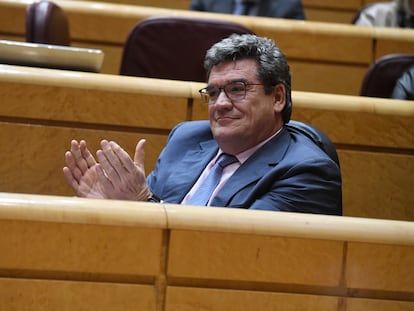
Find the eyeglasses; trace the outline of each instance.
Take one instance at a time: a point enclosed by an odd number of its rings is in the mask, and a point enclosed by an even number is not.
[[[236,82],[231,82],[221,87],[215,86],[209,86],[205,88],[198,90],[204,103],[212,105],[216,102],[221,92],[224,91],[225,95],[232,101],[238,101],[243,100],[246,96],[246,87],[250,85],[265,85],[262,84],[247,83],[243,81],[234,81]]]

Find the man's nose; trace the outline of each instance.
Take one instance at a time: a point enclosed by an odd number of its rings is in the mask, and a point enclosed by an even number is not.
[[[215,105],[225,105],[232,104],[232,102],[230,98],[227,95],[223,89],[221,89],[219,94],[218,95],[216,102],[215,100]]]

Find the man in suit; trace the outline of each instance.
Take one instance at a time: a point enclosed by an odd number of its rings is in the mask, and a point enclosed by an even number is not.
[[[234,0],[230,1],[216,0],[192,0],[189,9],[196,11],[242,15],[260,16],[267,17],[283,18],[292,19],[305,20],[305,14],[301,0]]]
[[[414,100],[414,65],[410,67],[397,79],[391,95],[391,98],[395,99],[408,100]]]
[[[358,12],[357,16],[354,17],[353,23],[358,26],[383,27],[410,28],[414,28],[414,0],[395,0],[387,2],[382,1],[377,3],[370,3]]]
[[[311,140],[303,135],[288,131],[285,124],[289,122],[292,108],[290,71],[286,58],[272,40],[251,35],[234,35],[217,43],[206,52],[205,63],[209,85],[199,91],[208,106],[209,121],[194,121],[181,123],[171,132],[167,143],[158,160],[154,170],[145,178],[144,165],[144,150],[145,140],[140,140],[137,145],[134,160],[115,142],[101,141],[102,149],[97,152],[98,163],[88,149],[85,141],[72,141],[70,150],[65,154],[67,166],[63,170],[68,182],[79,196],[86,197],[156,201],[159,197],[167,203],[174,203],[269,210],[341,215],[341,177],[339,165]],[[204,203],[197,203],[216,169],[216,164],[222,157],[232,157],[233,161],[220,172],[218,183]]]

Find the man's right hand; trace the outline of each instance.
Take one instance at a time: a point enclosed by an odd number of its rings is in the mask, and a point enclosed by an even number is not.
[[[64,176],[69,184],[77,195],[81,197],[96,198],[107,198],[99,182],[96,170],[97,162],[88,149],[85,140],[80,141],[72,140],[70,151],[65,152],[65,160],[67,165],[63,169]]]

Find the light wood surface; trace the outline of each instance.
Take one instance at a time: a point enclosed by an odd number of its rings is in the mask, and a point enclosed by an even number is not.
[[[414,53],[414,41],[413,30],[401,29],[393,29],[377,30],[373,28],[342,24],[312,21],[302,21],[272,18],[239,16],[201,12],[192,12],[187,10],[102,2],[67,0],[55,1],[65,10],[69,19],[72,45],[100,49],[104,51],[105,55],[102,71],[104,73],[119,74],[123,46],[129,32],[139,21],[151,16],[190,16],[230,20],[243,24],[259,35],[272,38],[285,53],[291,66],[294,90],[352,95],[358,95],[367,69],[374,60],[387,53],[402,52]],[[33,0],[0,0],[0,38],[7,39],[24,40],[25,8]],[[13,22],[8,22],[11,16],[15,18]],[[104,24],[111,27],[100,27]]]
[[[0,65],[0,85],[3,96],[3,103],[0,107],[0,138],[3,143],[0,155],[0,191],[60,195],[74,195],[63,178],[64,154],[73,139],[85,139],[93,152],[98,149],[100,140],[104,139],[115,140],[132,156],[139,138],[146,138],[146,173],[150,172],[154,167],[158,156],[165,144],[169,132],[177,123],[187,120],[206,119],[207,107],[200,101],[198,90],[205,84],[192,82],[174,81],[66,71],[15,66]],[[336,145],[341,165],[343,184],[343,199],[344,215],[351,216],[406,220],[414,220],[412,184],[414,173],[414,106],[411,102],[363,97],[293,91],[293,119],[312,124],[324,131]]]
[[[341,23],[350,24],[356,11],[366,3],[375,2],[378,0],[353,0],[341,1],[319,0],[303,0],[302,3],[305,12],[306,20]],[[102,0],[102,2],[143,6],[147,6],[163,8],[186,10],[189,9],[191,0]]]
[[[99,310],[106,311],[145,310],[156,310],[156,303],[153,286],[147,285],[94,281],[95,282],[78,281],[33,279],[15,278],[0,278],[0,297],[2,300],[2,307],[6,310],[43,310],[47,311],[58,310]]]
[[[254,307],[262,309],[272,309],[281,307],[285,310],[383,310],[400,311],[411,310],[414,305],[414,226],[412,222],[333,216],[257,211],[223,208],[211,208],[149,203],[73,198],[57,196],[0,193],[0,250],[0,296],[2,307],[8,310],[53,310],[65,308],[80,310],[195,310],[250,310]]]

